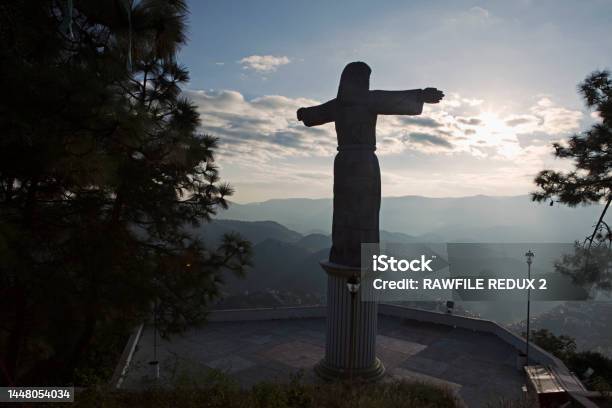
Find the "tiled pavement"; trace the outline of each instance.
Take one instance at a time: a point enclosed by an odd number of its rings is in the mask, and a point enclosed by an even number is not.
[[[225,372],[247,387],[261,381],[286,381],[302,369],[305,381],[318,381],[311,368],[324,356],[325,338],[325,318],[210,323],[201,328],[192,330],[180,336],[158,341],[157,357],[161,365],[161,374],[164,381],[179,381],[186,378],[193,382],[204,378],[213,367]],[[478,407],[499,399],[517,400],[522,397],[521,387],[524,383],[524,377],[515,367],[517,351],[498,338],[490,334],[428,323],[409,321],[387,316],[379,316],[379,334],[377,338],[377,355],[387,368],[388,378],[404,378],[444,385],[457,392],[469,407]],[[145,329],[124,382],[123,388],[136,388],[147,386],[151,372],[148,362],[153,360],[152,330]]]

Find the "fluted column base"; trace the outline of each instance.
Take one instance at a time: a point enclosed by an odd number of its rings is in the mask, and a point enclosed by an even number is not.
[[[353,369],[352,376],[348,369],[342,369],[327,365],[324,358],[314,367],[315,373],[321,378],[327,381],[347,380],[351,379],[356,380],[358,379],[364,381],[376,381],[383,377],[385,373],[385,368],[382,362],[376,357],[374,362],[370,367],[357,369]]]
[[[369,381],[373,381],[383,377],[385,370],[383,364],[375,355],[376,349],[377,321],[377,302],[361,302],[361,295],[364,290],[372,290],[368,288],[360,287],[358,292],[352,295],[347,288],[347,281],[352,278],[360,278],[360,268],[344,266],[324,261],[320,263],[328,276],[326,346],[325,357],[315,368],[315,372],[322,378],[326,380],[359,379]]]

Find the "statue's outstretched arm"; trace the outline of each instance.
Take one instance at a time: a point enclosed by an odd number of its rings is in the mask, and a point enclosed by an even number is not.
[[[375,90],[369,92],[369,105],[371,110],[378,114],[389,115],[418,115],[422,113],[423,103],[438,103],[444,96],[443,92],[433,88],[427,88],[425,89],[419,89],[400,91],[387,91]]]
[[[308,127],[320,125],[335,121],[336,113],[336,98],[323,104],[311,107],[298,109],[297,114],[297,119],[302,122]]]

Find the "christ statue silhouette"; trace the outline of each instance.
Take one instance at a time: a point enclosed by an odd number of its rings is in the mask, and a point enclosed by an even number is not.
[[[363,62],[352,62],[345,67],[341,75],[337,97],[321,105],[297,109],[297,119],[309,127],[334,122],[337,135],[338,149],[334,164],[332,247],[330,252],[329,261],[336,264],[352,267],[361,267],[361,243],[379,243],[379,214],[381,198],[381,188],[380,171],[378,160],[374,152],[376,148],[376,123],[378,115],[421,115],[424,103],[439,103],[444,96],[443,92],[435,88],[431,88],[397,91],[369,90],[370,67]]]

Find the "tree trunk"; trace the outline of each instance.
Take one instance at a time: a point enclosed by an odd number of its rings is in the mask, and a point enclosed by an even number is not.
[[[15,289],[15,313],[8,341],[6,353],[5,364],[6,376],[9,378],[3,378],[1,383],[7,385],[14,385],[17,381],[19,359],[25,335],[26,303],[25,293],[19,289]]]
[[[612,201],[612,197],[610,197],[607,202],[596,224],[593,232],[590,238],[589,239],[588,249],[590,249],[592,245],[594,239],[597,233],[598,229],[601,224],[608,209]]]
[[[20,282],[18,274],[15,278],[15,284],[14,291],[15,297],[14,301],[15,309],[15,313],[7,345],[6,356],[6,365],[5,369],[7,378],[2,381],[15,384],[18,380],[18,373],[19,361],[23,345],[25,341],[27,303],[25,290]],[[34,220],[34,216],[36,204],[36,196],[39,180],[38,173],[32,179],[26,197],[26,201],[23,210],[23,223],[28,232],[33,233],[35,229]],[[26,261],[28,255],[24,254]]]

